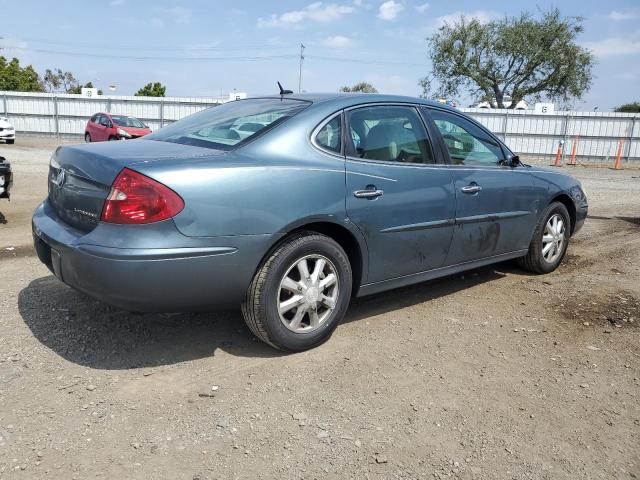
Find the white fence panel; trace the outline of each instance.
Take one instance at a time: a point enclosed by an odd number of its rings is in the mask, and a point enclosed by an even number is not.
[[[619,142],[623,140],[622,159],[628,161],[640,161],[640,115],[609,112],[555,112],[551,114],[537,114],[532,111],[525,110],[469,109],[462,110],[490,129],[505,141],[510,148],[521,155],[552,156],[556,154],[560,141],[564,140],[564,148],[560,150],[565,159],[571,154],[573,143],[577,141],[576,154],[583,161],[605,161],[616,156]]]

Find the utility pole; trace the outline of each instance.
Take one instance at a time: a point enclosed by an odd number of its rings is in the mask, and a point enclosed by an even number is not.
[[[304,57],[304,51],[305,47],[304,44],[300,43],[300,49],[299,70],[299,78],[298,93],[302,93],[301,92],[302,70]]]

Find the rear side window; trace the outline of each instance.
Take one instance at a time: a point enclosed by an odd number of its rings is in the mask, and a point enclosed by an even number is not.
[[[365,159],[389,162],[414,163],[435,163],[429,138],[422,121],[414,107],[406,106],[374,106],[356,109],[348,112],[349,135],[351,142],[349,155]]]
[[[289,99],[270,98],[235,101],[227,103],[221,106],[209,108],[178,121],[144,138],[156,140],[222,150],[231,150],[261,133],[287,120],[308,106],[311,102]]]
[[[501,164],[504,160],[504,155],[499,144],[486,132],[473,123],[460,116],[438,110],[429,110],[430,114],[442,136],[453,165],[474,165],[495,166]]]
[[[341,115],[337,115],[323,126],[316,135],[315,140],[316,144],[320,147],[335,153],[341,153],[341,134],[342,126]]]

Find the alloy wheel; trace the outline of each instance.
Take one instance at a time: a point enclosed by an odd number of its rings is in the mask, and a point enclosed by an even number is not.
[[[565,241],[565,222],[562,216],[556,213],[550,217],[545,226],[542,238],[542,255],[545,261],[549,263],[554,263],[562,253]]]
[[[321,255],[313,254],[297,260],[289,267],[280,283],[277,301],[279,317],[285,327],[296,333],[309,333],[319,328],[329,319],[336,307],[339,293],[339,279],[336,268],[329,259]]]

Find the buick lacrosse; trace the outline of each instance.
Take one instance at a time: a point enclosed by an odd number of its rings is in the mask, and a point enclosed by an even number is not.
[[[537,274],[552,272],[564,258],[570,237],[580,229],[587,215],[587,199],[579,181],[560,171],[526,165],[499,139],[475,120],[450,107],[416,98],[363,94],[335,94],[327,95],[285,95],[236,101],[196,113],[139,140],[58,147],[50,161],[48,197],[33,214],[34,243],[41,261],[64,283],[97,299],[127,310],[171,312],[241,305],[246,324],[257,337],[280,350],[298,351],[314,347],[328,338],[344,316],[352,297],[367,295],[516,257],[523,268]]]

